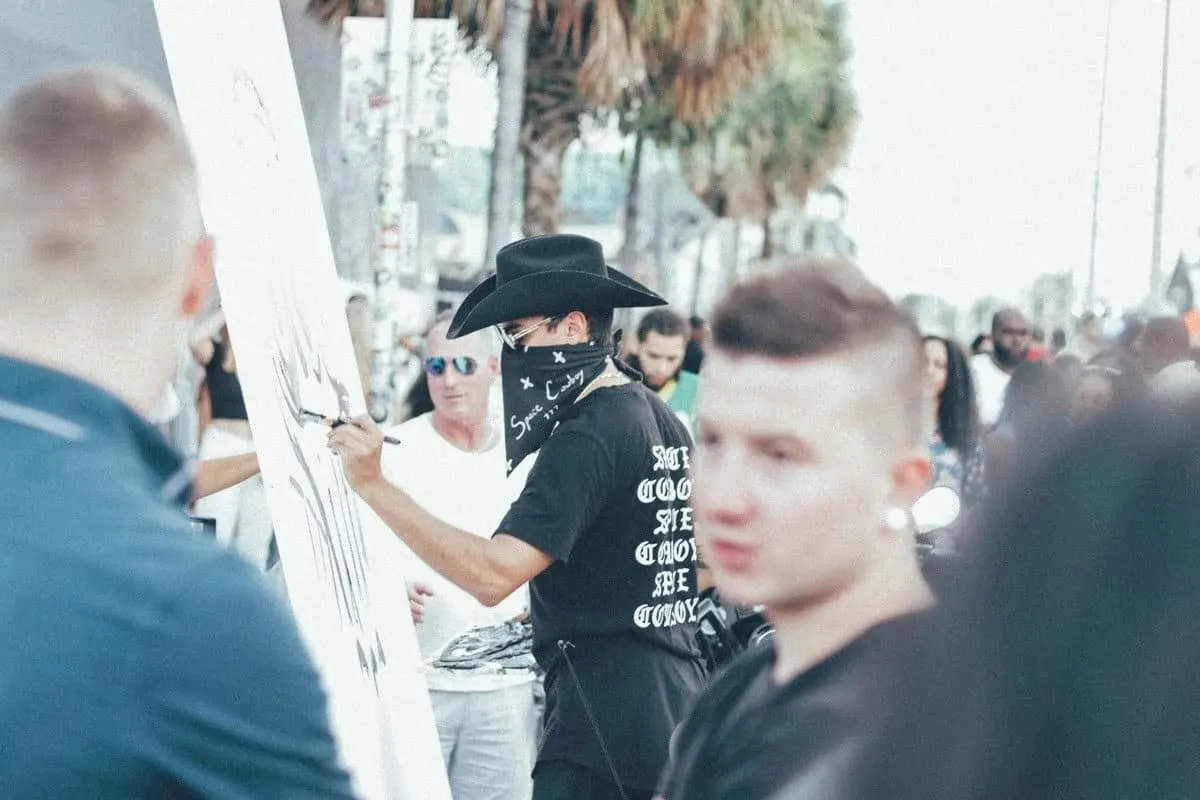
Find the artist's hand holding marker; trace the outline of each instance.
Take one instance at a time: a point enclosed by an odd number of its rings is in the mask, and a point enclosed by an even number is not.
[[[383,481],[381,466],[381,453],[385,438],[382,431],[370,416],[365,414],[350,419],[332,428],[327,439],[330,449],[341,457],[345,473],[352,487],[357,491],[377,481]]]

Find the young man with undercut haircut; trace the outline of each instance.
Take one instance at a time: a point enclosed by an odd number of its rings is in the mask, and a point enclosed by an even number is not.
[[[190,469],[147,419],[176,369],[179,347],[212,284],[213,245],[201,222],[195,165],[177,117],[162,94],[136,77],[110,68],[77,68],[49,75],[16,93],[0,111],[0,255],[0,485],[0,793],[3,797],[119,799],[177,797],[351,798],[350,778],[338,760],[323,689],[293,619],[252,567],[192,530],[182,508],[191,499]]]
[[[697,536],[722,597],[739,607],[763,606],[776,635],[740,656],[713,681],[677,733],[657,797],[667,800],[763,800],[796,780],[812,785],[835,775],[875,712],[872,694],[881,672],[923,624],[922,612],[934,602],[919,567],[908,511],[930,481],[930,466],[924,447],[922,340],[909,318],[853,267],[840,261],[807,261],[755,276],[734,287],[714,310],[698,417],[701,436],[692,466]]]

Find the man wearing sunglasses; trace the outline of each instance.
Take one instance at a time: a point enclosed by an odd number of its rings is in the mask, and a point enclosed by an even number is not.
[[[701,688],[704,676],[696,643],[697,569],[688,473],[692,441],[684,425],[633,372],[614,359],[613,308],[663,306],[663,298],[605,264],[599,243],[577,235],[549,235],[522,240],[499,251],[495,275],[472,291],[455,314],[448,336],[460,337],[495,326],[505,343],[501,358],[507,468],[514,469],[538,452],[524,489],[488,541],[441,522],[379,475],[380,434],[368,417],[332,431],[330,446],[342,456],[351,484],[399,537],[436,571],[489,606],[525,583],[530,582],[535,657],[545,670],[545,726],[534,774],[533,800],[634,800],[649,798],[667,758],[670,736]]]
[[[490,419],[488,397],[499,371],[496,337],[485,331],[450,341],[446,336],[450,314],[438,316],[423,339],[423,378],[427,383],[434,410],[406,421],[389,432],[401,443],[387,448],[382,457],[383,476],[442,522],[487,540],[519,494],[528,468],[506,475],[506,459],[497,419]],[[528,800],[537,724],[533,688],[534,674],[531,670],[445,669],[429,668],[426,677],[453,798],[457,800]],[[437,657],[450,641],[470,630],[497,625],[528,611],[528,589],[522,585],[491,609],[437,573],[395,539],[407,586],[421,655],[427,662]]]

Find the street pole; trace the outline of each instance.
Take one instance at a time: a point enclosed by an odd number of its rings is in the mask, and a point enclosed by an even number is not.
[[[414,304],[405,294],[414,293],[420,277],[413,255],[412,239],[416,232],[405,229],[415,222],[415,214],[405,207],[405,193],[409,131],[411,48],[413,0],[394,0],[387,4],[387,58],[385,82],[386,101],[382,138],[383,143],[378,197],[379,203],[375,241],[372,251],[372,270],[374,289],[372,322],[373,331],[370,388],[368,407],[372,417],[381,422],[389,418],[392,412],[395,379],[396,315],[402,309],[412,314]]]
[[[532,0],[506,0],[504,23],[497,62],[498,72],[497,78],[499,99],[493,149],[489,191],[489,214],[484,263],[480,267],[481,276],[489,276],[494,269],[496,253],[511,240],[511,221],[516,180],[516,167],[520,153],[520,140],[526,83],[528,39],[532,16]]]
[[[1085,305],[1088,310],[1092,309],[1095,303],[1096,271],[1096,258],[1098,231],[1098,205],[1100,189],[1100,174],[1102,162],[1108,79],[1111,43],[1111,35],[1113,11],[1113,0],[1109,0],[1108,4],[1099,111],[1097,129],[1097,141],[1093,191],[1089,259],[1085,298]]]
[[[1171,0],[1165,0],[1165,10],[1158,132],[1157,162],[1151,266],[1150,275],[1150,300],[1157,308],[1163,297],[1162,263],[1162,225],[1164,194],[1164,180],[1167,122]]]

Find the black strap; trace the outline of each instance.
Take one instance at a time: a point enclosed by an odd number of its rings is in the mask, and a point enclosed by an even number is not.
[[[570,642],[560,639],[557,643],[579,695],[586,715],[600,746],[601,751],[612,777],[621,800],[630,800],[626,794],[614,762],[607,747],[591,705],[584,691],[568,652],[574,645]]]

